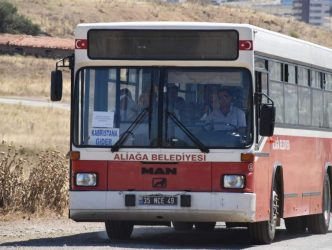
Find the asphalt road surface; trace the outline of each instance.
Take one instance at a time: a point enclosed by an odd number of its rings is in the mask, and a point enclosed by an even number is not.
[[[77,223],[65,218],[58,219],[15,220],[4,222],[0,222],[0,249],[72,249],[244,249],[248,248],[253,249],[332,249],[332,226],[326,235],[311,235],[308,233],[301,235],[291,235],[287,233],[284,227],[278,228],[274,244],[259,246],[250,244],[246,229],[242,228],[230,229],[226,229],[223,223],[218,224],[215,230],[209,233],[193,231],[189,232],[175,232],[172,228],[166,227],[160,227],[136,226],[131,239],[126,241],[110,242],[107,238],[103,223]]]
[[[29,106],[36,107],[42,107],[57,108],[62,109],[69,110],[70,106],[69,103],[59,102],[52,102],[46,99],[35,99],[24,97],[0,97],[0,103],[6,104],[17,105]]]

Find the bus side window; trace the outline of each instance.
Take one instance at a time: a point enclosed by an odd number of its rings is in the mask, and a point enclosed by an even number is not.
[[[325,77],[325,83],[324,102],[324,127],[331,128],[332,128],[332,74],[326,74]]]
[[[258,92],[265,93],[263,94],[269,95],[268,86],[268,74],[265,72],[261,72],[257,71],[255,72],[256,80],[256,92]],[[268,102],[267,98],[263,96],[261,101],[263,102],[261,103],[266,103]]]

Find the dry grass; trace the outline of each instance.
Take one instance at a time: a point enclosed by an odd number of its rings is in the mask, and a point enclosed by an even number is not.
[[[282,18],[256,11],[244,8],[225,6],[201,5],[198,0],[189,2],[182,4],[169,4],[159,1],[147,0],[143,1],[131,0],[71,0],[73,1],[59,0],[50,1],[44,0],[32,0],[28,1],[20,0],[12,0],[20,12],[42,26],[43,30],[55,36],[66,37],[73,37],[73,31],[76,25],[81,22],[102,22],[125,21],[154,21],[158,20],[163,21],[192,21],[225,22],[248,23],[327,46],[332,48],[332,33],[288,18]],[[50,73],[55,67],[55,60],[30,57],[0,55],[0,95],[5,96],[18,96],[41,97],[49,99],[50,77]],[[64,92],[64,101],[69,101],[70,91],[69,74],[64,76],[65,81]]]
[[[0,147],[0,218],[6,216],[16,214],[41,215],[47,212],[50,214],[56,213],[62,215],[67,208],[68,193],[67,189],[68,183],[68,164],[64,156],[69,149],[69,112],[65,110],[59,110],[44,108],[35,108],[16,105],[0,105],[1,120],[0,127],[0,137],[2,141]],[[22,146],[16,147],[12,145],[20,145]]]
[[[18,96],[41,97],[49,99],[50,93],[50,77],[51,71],[55,69],[55,65],[56,61],[52,59],[38,58],[28,56],[26,57],[18,55],[12,56],[4,55],[0,55],[0,96]],[[69,73],[64,73],[64,89],[63,93],[65,101],[68,101],[70,96],[70,80]]]
[[[68,177],[68,167],[64,155],[57,151],[45,151],[35,156],[35,160],[31,160],[31,153],[28,158],[23,147],[17,148],[7,144],[3,141],[0,147],[1,150],[0,155],[0,213],[3,217],[8,214],[15,214],[19,213],[28,214],[41,214],[46,211],[50,211],[62,215],[67,207],[68,193],[67,189]]]
[[[63,155],[69,150],[69,112],[64,110],[6,105],[0,104],[1,121],[0,130],[0,213],[4,214],[21,212],[26,213],[40,213],[47,209],[60,214],[66,209],[67,199],[68,165]],[[176,5],[163,3],[159,1],[123,0],[28,0],[11,0],[17,7],[20,13],[29,17],[32,21],[41,25],[42,29],[53,36],[66,37],[73,37],[73,30],[78,23],[87,22],[144,21],[196,21],[215,22],[248,23],[327,46],[332,48],[332,34],[328,31],[286,18],[282,18],[244,8],[237,8],[221,6],[202,5],[197,1]],[[41,97],[49,98],[50,72],[55,66],[55,60],[30,57],[0,55],[0,96],[18,96]],[[64,99],[68,101],[70,95],[69,75],[65,76]],[[17,148],[6,144],[1,145],[1,140],[8,141],[15,145],[23,145]]]
[[[327,46],[332,48],[332,36],[331,32],[296,21],[294,19],[277,17],[261,12],[248,9],[244,6],[237,7],[206,5],[194,0],[181,4],[170,4],[155,0],[73,0],[69,1],[65,0],[55,0],[51,1],[43,0],[32,0],[28,1],[20,0],[12,0],[11,2],[17,6],[20,13],[29,17],[32,21],[41,25],[42,29],[53,36],[66,37],[73,37],[73,30],[78,23],[87,22],[106,22],[129,21],[194,21],[217,22],[248,23],[289,35],[296,36],[303,39]]]
[[[61,151],[63,153],[67,153],[69,149],[69,123],[70,119],[69,115],[69,111],[57,109],[28,107],[19,105],[10,105],[0,104],[1,121],[0,124],[0,139],[13,143],[15,145],[20,145],[32,151],[39,151],[49,149],[53,149]]]

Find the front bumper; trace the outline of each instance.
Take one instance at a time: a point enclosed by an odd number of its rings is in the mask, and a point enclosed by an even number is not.
[[[164,192],[108,191],[69,191],[69,200],[70,218],[76,221],[95,221],[118,220],[143,221],[167,221],[216,222],[220,221],[227,222],[254,222],[255,218],[256,202],[256,195],[253,193],[219,193],[197,192]],[[146,195],[164,195],[179,196],[184,195],[189,195],[191,199],[191,203],[190,207],[181,207],[180,203],[175,206],[155,205],[139,205],[139,197]],[[125,195],[135,195],[136,205],[131,207],[125,206]]]

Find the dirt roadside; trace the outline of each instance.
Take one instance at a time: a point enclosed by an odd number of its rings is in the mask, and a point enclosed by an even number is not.
[[[57,245],[61,244],[65,246],[72,243],[69,236],[78,235],[87,236],[98,235],[99,241],[102,237],[107,242],[107,237],[103,223],[78,223],[63,217],[58,218],[46,219],[45,218],[35,219],[0,221],[0,249],[4,247],[28,245],[43,246],[43,242],[51,242],[57,238]],[[35,241],[35,244],[34,244],[30,241]],[[62,240],[58,241],[60,237]],[[29,244],[24,244],[25,242]]]

